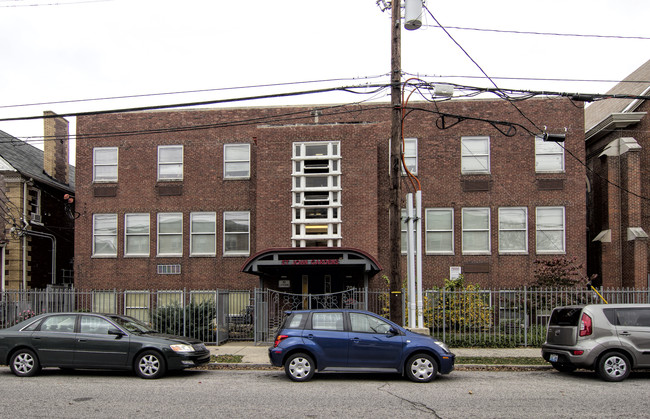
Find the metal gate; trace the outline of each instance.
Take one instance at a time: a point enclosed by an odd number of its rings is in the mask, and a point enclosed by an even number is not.
[[[268,289],[263,290],[257,289],[255,293],[255,343],[270,342],[274,339],[275,333],[282,323],[286,311],[308,309],[348,308],[355,309],[367,309],[367,290],[350,289],[336,293],[322,294],[294,294]]]

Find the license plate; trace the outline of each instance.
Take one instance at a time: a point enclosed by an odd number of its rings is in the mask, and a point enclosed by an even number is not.
[[[549,362],[557,362],[558,360],[558,354],[550,354],[549,358]]]

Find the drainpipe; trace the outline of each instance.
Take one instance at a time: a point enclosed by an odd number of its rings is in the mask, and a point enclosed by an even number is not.
[[[22,239],[22,289],[23,291],[27,289],[27,238],[23,234]],[[23,221],[27,219],[27,182],[23,182]]]
[[[1,265],[0,274],[0,292],[4,293],[5,291],[5,259],[5,244],[1,244],[0,259],[0,267]]]
[[[23,234],[38,237],[47,238],[52,241],[52,283],[54,286],[56,283],[56,239],[54,235],[47,233],[38,232],[30,230],[24,230]]]

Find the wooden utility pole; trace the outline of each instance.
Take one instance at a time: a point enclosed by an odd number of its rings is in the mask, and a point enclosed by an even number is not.
[[[400,0],[392,0],[391,9],[392,15],[391,26],[391,140],[389,211],[390,277],[390,319],[398,324],[402,324],[402,305],[401,254],[401,207],[400,202],[401,164],[401,120],[402,116],[401,101],[401,32],[400,28],[401,14]]]

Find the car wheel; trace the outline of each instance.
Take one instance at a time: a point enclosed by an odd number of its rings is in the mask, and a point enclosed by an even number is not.
[[[285,373],[292,381],[302,382],[310,380],[313,376],[315,372],[315,365],[312,358],[308,355],[303,353],[296,353],[289,356],[285,362]]]
[[[165,361],[161,354],[155,351],[145,351],[138,356],[135,361],[135,372],[139,377],[147,379],[157,379],[164,375],[166,368]]]
[[[576,366],[572,364],[562,363],[551,363],[554,369],[558,370],[556,371],[567,373],[574,372],[577,368]]]
[[[630,363],[627,357],[621,353],[617,352],[611,352],[602,356],[598,361],[596,370],[598,374],[603,380],[615,382],[624,380],[630,373]]]
[[[10,362],[11,371],[17,376],[22,377],[29,377],[33,376],[39,372],[41,368],[38,358],[33,351],[26,349],[20,349],[12,355]]]
[[[407,360],[406,369],[406,376],[412,381],[422,383],[430,382],[436,378],[438,370],[437,362],[430,355],[424,354],[416,354]]]

